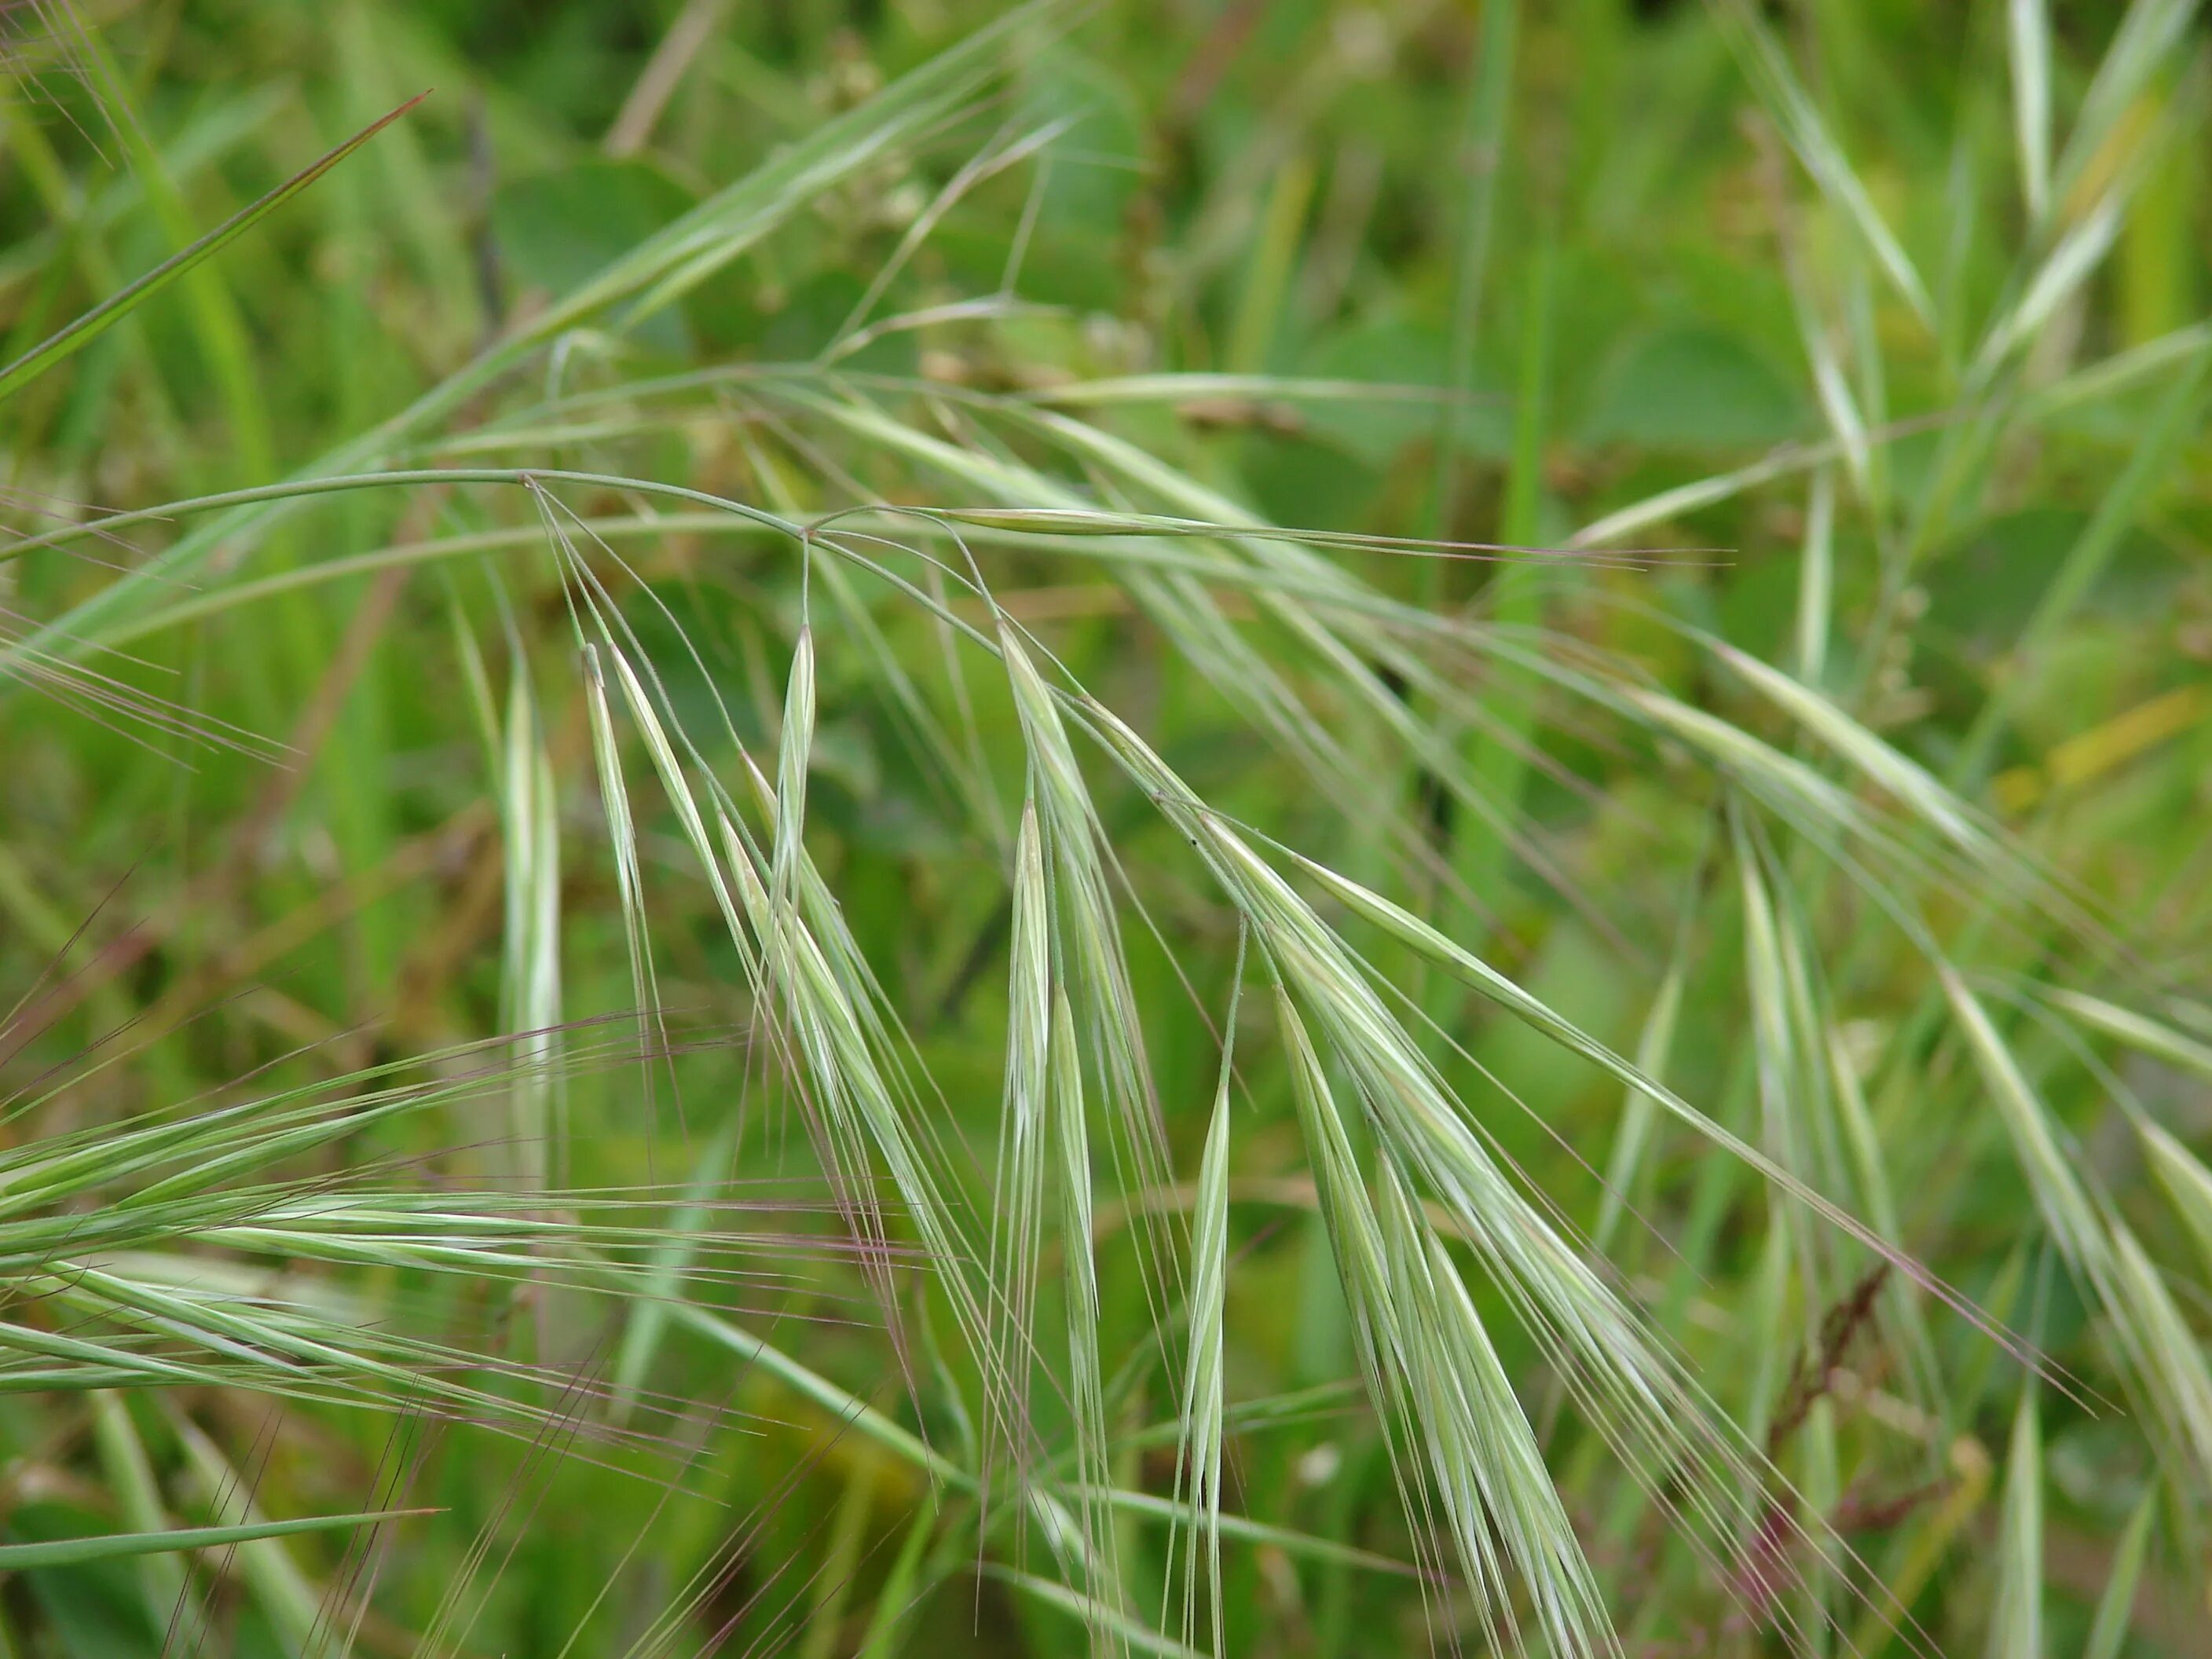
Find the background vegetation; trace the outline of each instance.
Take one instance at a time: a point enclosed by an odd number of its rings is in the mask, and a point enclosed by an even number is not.
[[[1281,1653],[2204,1654],[2212,1469],[2212,910],[2206,25],[2187,0],[1468,3],[727,0],[15,0],[0,139],[0,1651],[55,1656]],[[312,181],[285,182],[426,88],[430,94]],[[179,252],[272,191],[281,198],[205,258]]]

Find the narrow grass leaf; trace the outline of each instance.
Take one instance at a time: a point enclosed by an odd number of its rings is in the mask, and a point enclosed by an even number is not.
[[[20,1571],[202,1549],[222,1548],[261,1540],[355,1528],[436,1512],[424,1510],[386,1510],[230,1525],[175,1528],[161,1531],[105,1534],[33,1543],[0,1545],[0,1571]]]
[[[1202,1549],[1208,1600],[1211,1650],[1219,1659],[1226,1656],[1220,1557],[1221,1471],[1224,1405],[1223,1353],[1224,1335],[1229,1194],[1230,1104],[1237,994],[1233,989],[1212,1111],[1200,1170],[1193,1219],[1188,1354],[1182,1393],[1177,1455],[1177,1492],[1199,1513],[1183,1552],[1183,1640],[1194,1639],[1195,1601]]]
[[[1802,545],[1795,643],[1797,677],[1808,686],[1818,687],[1825,676],[1833,589],[1834,482],[1832,470],[1824,467],[1814,471],[1808,501],[1805,532]]]
[[[1632,1085],[1624,1094],[1620,1121],[1605,1169],[1605,1190],[1598,1218],[1592,1230],[1592,1249],[1601,1255],[1608,1255],[1646,1158],[1660,1105],[1655,1097]],[[1638,1073],[1656,1077],[1664,1074],[1670,1057],[1680,1005],[1686,964],[1679,951],[1652,1001],[1639,1033],[1634,1063]]]
[[[2100,160],[2129,113],[2159,76],[2176,62],[2176,49],[2198,9],[2197,0],[2132,0],[2085,95],[2057,168],[2053,194],[2063,198]]]
[[[1996,1104],[2020,1164],[2045,1222],[2070,1262],[2094,1277],[2106,1270],[2106,1239],[2092,1201],[2075,1175],[2076,1161],[2062,1148],[2049,1115],[1978,999],[1948,963],[1936,963],[1940,982],[1985,1085]]]
[[[1083,1063],[1074,1018],[1064,990],[1054,987],[1049,1054],[1052,1134],[1056,1156],[1060,1238],[1065,1265],[1070,1402],[1074,1427],[1080,1512],[1093,1593],[1100,1601],[1122,1601],[1115,1531],[1101,1511],[1096,1494],[1109,1485],[1111,1468],[1106,1412],[1106,1376],[1100,1347],[1102,1315],[1094,1236],[1091,1158],[1082,1083]]]
[[[2097,996],[2063,988],[2047,988],[2040,992],[2044,998],[2085,1025],[2148,1056],[2212,1081],[2212,1046],[2192,1038],[2167,1022]]]
[[[2023,198],[2031,222],[2039,222],[2047,212],[2051,198],[2051,36],[2047,0],[2008,0],[2007,40],[2013,97],[2014,124]]]
[[[2034,1389],[2023,1389],[2015,1412],[2006,1463],[2005,1486],[1996,1561],[1996,1582],[1987,1652],[1990,1659],[2039,1659],[2043,1652],[2043,1565],[2044,1544],[2042,1443]]]
[[[1028,1483],[1033,1429],[1030,1416],[1029,1381],[1036,1364],[1036,1306],[1039,1255],[1044,1222],[1046,1152],[1054,999],[1050,967],[1049,902],[1034,802],[1024,805],[1018,836],[1013,881],[1007,1036],[995,1181],[994,1231],[989,1279],[998,1305],[996,1376],[1007,1392],[992,1407],[1013,1455],[1017,1482]]]
[[[1035,1575],[994,1564],[983,1568],[985,1575],[1082,1621],[1088,1630],[1105,1634],[1137,1651],[1158,1656],[1158,1659],[1208,1659],[1200,1650],[1157,1632],[1127,1613],[1099,1602],[1097,1599]]]
[[[172,283],[196,267],[317,180],[377,134],[419,104],[427,93],[409,100],[352,137],[196,241],[76,318],[61,330],[0,370],[0,400],[10,396],[27,382],[83,347]]]
[[[2212,1272],[2212,1172],[2172,1135],[2148,1120],[2137,1119],[2137,1130],[2154,1171],[2197,1243],[2208,1272]]]
[[[1895,289],[1923,324],[1933,327],[1934,310],[1923,281],[1837,143],[1767,21],[1750,0],[1712,0],[1711,10],[1756,90],[1775,117],[1785,139],[1818,187],[1851,226]]]
[[[2081,1659],[2118,1659],[2133,1620],[2135,1601],[2156,1516],[2160,1488],[2154,1480],[2148,1485],[2113,1553],[2106,1587],[2099,1601]]]

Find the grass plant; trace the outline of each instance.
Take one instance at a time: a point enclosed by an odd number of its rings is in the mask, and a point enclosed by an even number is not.
[[[2212,919],[2207,126],[2212,38],[2192,0],[1931,8],[1800,3],[1024,5],[30,0],[0,10],[0,1656],[1279,1655],[2203,1654],[2212,1471]]]

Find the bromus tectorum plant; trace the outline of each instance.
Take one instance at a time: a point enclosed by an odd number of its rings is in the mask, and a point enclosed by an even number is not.
[[[1230,6],[1163,67],[1145,8],[731,8],[562,6],[501,32],[428,0],[330,10],[36,4],[5,109],[0,454],[6,460],[0,966],[21,993],[0,1028],[0,1654],[564,1655],[1010,1653],[2196,1654],[2212,1484],[2212,1006],[2204,983],[2205,507],[2204,37],[2191,3],[2133,0],[2110,25],[2028,0],[1932,21],[1753,6]]]

